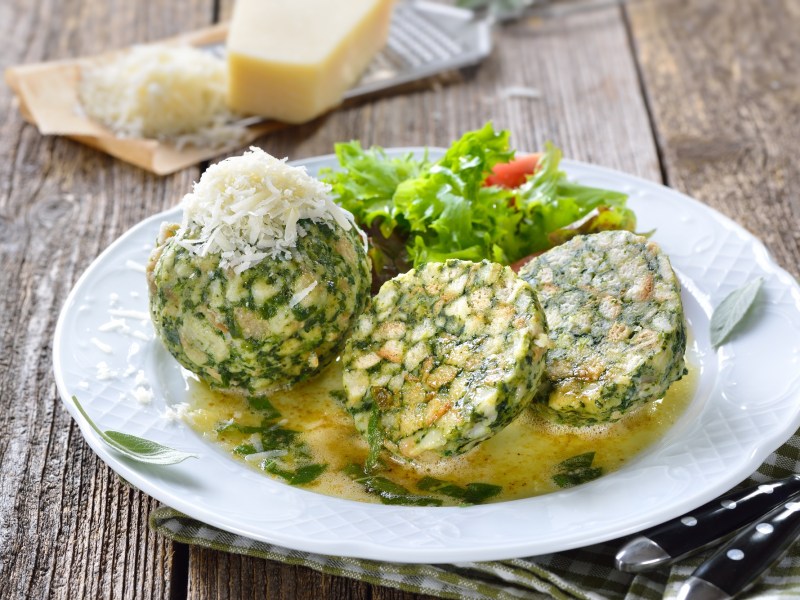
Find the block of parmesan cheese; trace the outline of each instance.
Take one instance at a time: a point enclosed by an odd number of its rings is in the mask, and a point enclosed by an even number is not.
[[[328,0],[238,0],[234,8],[227,43],[227,56],[229,73],[228,104],[234,110],[292,123],[306,122],[340,103],[344,92],[357,81],[364,70],[386,41],[392,9],[392,0],[348,0],[344,2]]]

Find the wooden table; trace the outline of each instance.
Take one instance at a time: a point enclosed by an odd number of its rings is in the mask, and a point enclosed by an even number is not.
[[[330,152],[335,141],[359,139],[366,145],[442,145],[490,119],[499,127],[510,129],[515,147],[536,150],[548,139],[563,147],[566,156],[623,170],[679,189],[739,222],[764,241],[780,265],[800,275],[800,8],[796,0],[632,0],[623,6],[603,1],[574,14],[529,18],[496,30],[494,54],[461,83],[377,99],[259,140],[274,155],[298,158]],[[68,140],[42,136],[18,116],[9,88],[0,86],[0,340],[0,598],[202,598],[219,597],[411,599],[417,596],[294,567],[173,544],[148,532],[147,517],[157,502],[123,484],[91,451],[58,400],[52,372],[51,341],[58,313],[75,280],[104,247],[141,219],[174,205],[207,164],[161,179]],[[150,0],[146,3],[114,0],[6,0],[0,4],[0,66],[78,56],[161,38],[227,18],[232,0]],[[507,93],[518,85],[537,89],[540,98]]]

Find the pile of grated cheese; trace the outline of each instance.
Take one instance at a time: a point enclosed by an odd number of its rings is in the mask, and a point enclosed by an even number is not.
[[[197,255],[220,253],[220,266],[240,273],[268,257],[289,258],[298,238],[307,234],[299,222],[305,218],[317,223],[324,222],[335,223],[347,230],[355,226],[352,214],[334,203],[330,186],[308,175],[304,167],[293,167],[256,147],[240,156],[231,157],[209,167],[182,201],[183,221],[175,237],[181,245]]]
[[[132,138],[152,138],[172,141],[180,148],[188,144],[218,146],[243,139],[247,127],[238,122],[242,117],[228,109],[226,102],[227,72],[225,62],[207,52],[188,46],[155,44],[146,46],[135,46],[105,61],[85,64],[82,68],[78,91],[82,109],[88,116],[109,128],[118,136]]]

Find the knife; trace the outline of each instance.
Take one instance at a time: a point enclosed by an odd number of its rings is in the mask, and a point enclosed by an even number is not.
[[[701,550],[716,541],[752,522],[774,508],[800,495],[800,475],[793,475],[783,479],[732,492],[707,503],[691,512],[645,531],[622,547],[615,557],[615,564],[618,570],[636,573],[671,564],[692,553]]]
[[[729,600],[752,585],[767,568],[779,559],[800,534],[800,501],[790,500],[777,507],[745,528],[726,545],[715,553],[694,572],[679,590],[678,600]]]

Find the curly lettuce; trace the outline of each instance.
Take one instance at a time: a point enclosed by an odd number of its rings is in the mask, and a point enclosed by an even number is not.
[[[504,264],[510,264],[564,242],[575,235],[609,229],[635,229],[635,215],[626,205],[627,196],[619,192],[589,187],[570,181],[559,167],[562,152],[548,143],[538,162],[538,168],[521,187],[513,189],[484,184],[495,165],[512,161],[515,152],[509,148],[509,131],[495,131],[490,122],[483,127],[466,133],[452,145],[437,162],[410,154],[390,157],[378,146],[365,150],[357,141],[335,145],[340,169],[321,172],[322,179],[332,186],[336,201],[351,213],[370,236],[376,287],[396,274],[425,263],[455,258],[476,261],[486,259]]]

